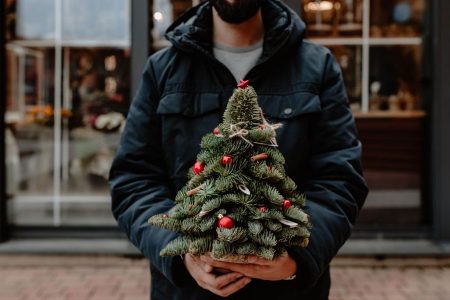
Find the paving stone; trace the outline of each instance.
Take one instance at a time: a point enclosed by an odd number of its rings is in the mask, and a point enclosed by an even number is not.
[[[144,259],[140,259],[116,256],[100,255],[95,256],[43,255],[0,255],[0,300],[49,300],[53,299],[64,300],[97,300],[101,299],[114,300],[148,300],[150,281],[148,262]],[[338,258],[333,262],[331,270],[332,282],[332,287],[329,300],[446,300],[450,299],[450,260],[445,258],[390,258],[383,260],[379,260],[372,258]]]

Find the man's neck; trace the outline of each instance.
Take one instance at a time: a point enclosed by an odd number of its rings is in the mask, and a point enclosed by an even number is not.
[[[262,19],[261,10],[258,11],[255,16],[239,24],[233,24],[225,22],[220,18],[215,8],[213,8],[213,41],[216,43],[225,45],[233,47],[246,47],[252,45],[256,43],[262,39],[264,35],[264,27]]]

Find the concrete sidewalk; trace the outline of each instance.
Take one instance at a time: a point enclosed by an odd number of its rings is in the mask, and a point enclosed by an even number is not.
[[[149,277],[148,264],[146,259],[103,255],[99,256],[11,255],[0,255],[0,300],[62,300],[66,299],[89,300],[103,299],[108,300],[137,300],[149,298]],[[369,258],[338,258],[333,261],[332,268],[332,274],[333,282],[330,300],[446,300],[450,299],[450,258],[444,258],[435,259],[429,258],[419,258],[377,260]]]

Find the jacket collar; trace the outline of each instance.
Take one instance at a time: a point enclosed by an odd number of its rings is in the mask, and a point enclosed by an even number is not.
[[[265,30],[263,49],[263,53],[258,63],[266,61],[282,50],[287,50],[301,43],[305,29],[305,24],[292,10],[278,0],[262,0],[262,14]],[[197,52],[212,57],[212,9],[209,1],[206,1],[194,7],[193,7],[171,25],[166,32],[166,38],[176,47],[183,51],[190,52]]]

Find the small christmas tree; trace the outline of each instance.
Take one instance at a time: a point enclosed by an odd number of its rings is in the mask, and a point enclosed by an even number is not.
[[[246,257],[254,255],[270,260],[282,254],[287,246],[297,246],[306,247],[309,240],[309,217],[302,209],[305,203],[305,197],[297,192],[295,182],[285,174],[284,165],[285,159],[277,147],[274,130],[281,125],[271,125],[265,119],[257,101],[257,95],[254,89],[248,85],[248,81],[241,81],[229,101],[221,124],[211,133],[204,136],[201,142],[201,151],[197,157],[197,161],[188,175],[189,181],[176,195],[176,205],[166,214],[156,215],[149,219],[148,223],[183,234],[171,242],[160,252],[161,256],[170,256],[188,253],[199,255],[207,253],[216,259],[245,262]]]

